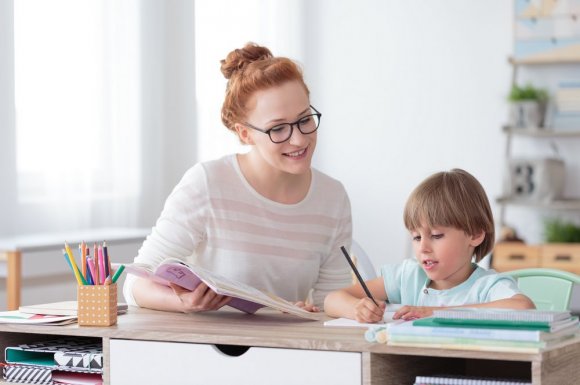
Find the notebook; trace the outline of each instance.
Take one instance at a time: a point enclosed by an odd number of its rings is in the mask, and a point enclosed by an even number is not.
[[[546,322],[532,321],[492,319],[487,319],[483,320],[477,319],[451,319],[431,317],[416,320],[412,323],[416,326],[443,327],[449,327],[491,329],[527,330],[535,330],[547,332],[555,332],[579,324],[578,317],[574,316],[561,320],[550,323]]]
[[[455,308],[449,309],[434,310],[433,315],[434,319],[460,319],[465,320],[469,319],[476,320],[499,320],[548,323],[570,318],[571,314],[569,311],[550,311],[528,310],[498,309],[478,308]]]
[[[47,303],[43,304],[20,306],[19,311],[20,313],[33,314],[54,315],[65,316],[77,316],[77,301],[63,301],[61,302]],[[126,313],[128,309],[128,305],[125,303],[118,303],[118,314],[122,314]]]
[[[451,375],[449,376],[442,375],[438,376],[417,376],[415,380],[415,385],[531,385],[531,382],[524,380],[492,378],[487,378],[464,376]]]

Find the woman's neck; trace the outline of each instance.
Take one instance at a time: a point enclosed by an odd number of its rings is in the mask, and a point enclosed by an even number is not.
[[[312,171],[309,169],[307,173],[297,175],[284,172],[273,167],[268,164],[262,159],[258,159],[257,155],[251,152],[244,154],[237,154],[237,160],[242,174],[253,189],[266,198],[273,201],[284,204],[295,204],[301,202],[306,196],[310,188]]]

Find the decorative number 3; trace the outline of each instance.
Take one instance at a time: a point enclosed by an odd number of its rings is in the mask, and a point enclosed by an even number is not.
[[[518,195],[530,195],[534,192],[535,188],[534,177],[534,168],[530,165],[519,165],[515,167],[515,193]]]

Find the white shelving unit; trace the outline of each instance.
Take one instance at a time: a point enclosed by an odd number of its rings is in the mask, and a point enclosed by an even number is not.
[[[513,157],[513,141],[518,137],[525,137],[540,140],[554,139],[561,140],[575,140],[580,139],[580,123],[577,129],[569,130],[571,129],[562,130],[557,127],[523,128],[519,128],[508,126],[503,126],[503,132],[506,137],[505,156],[506,166]],[[509,196],[504,194],[495,200],[500,206],[500,215],[499,222],[501,226],[506,224],[506,212],[507,206],[513,205],[514,206],[527,207],[531,209],[564,211],[577,210],[580,212],[580,197],[576,198],[568,198],[549,201],[540,201]],[[580,74],[580,59],[564,58],[558,59],[526,60],[515,60],[511,57],[509,61],[512,66],[512,85],[517,84],[518,78],[518,71],[520,67],[537,66],[577,65]]]

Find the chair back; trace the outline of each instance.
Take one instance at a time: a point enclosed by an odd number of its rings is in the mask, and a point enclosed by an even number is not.
[[[351,251],[351,255],[356,262],[357,269],[365,281],[375,278],[378,276],[376,269],[374,267],[372,262],[367,254],[361,246],[354,240],[352,240]],[[353,278],[353,283],[357,283],[356,277]]]
[[[580,284],[580,276],[570,272],[555,269],[541,268],[531,268],[527,269],[522,269],[505,272],[500,274],[512,276],[517,280],[519,289],[535,303],[537,310],[547,310],[558,311],[569,310],[570,301],[573,289],[575,284]]]

